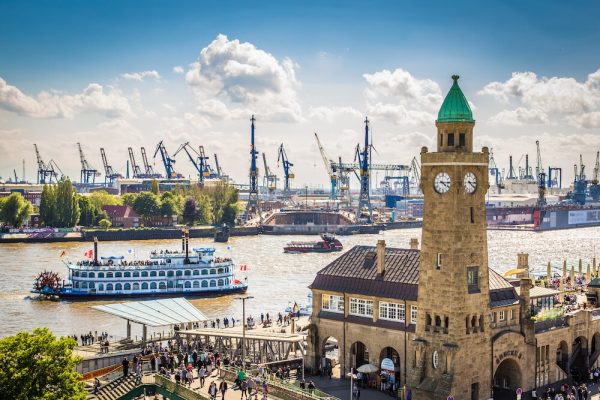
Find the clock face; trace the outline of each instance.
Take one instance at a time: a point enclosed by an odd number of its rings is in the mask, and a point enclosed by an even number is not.
[[[451,182],[450,176],[445,172],[441,172],[436,175],[436,176],[434,180],[434,187],[437,192],[441,194],[448,192],[450,188]]]
[[[473,173],[469,172],[465,175],[464,180],[464,188],[465,192],[470,194],[474,193],[477,187],[477,184],[476,177]]]

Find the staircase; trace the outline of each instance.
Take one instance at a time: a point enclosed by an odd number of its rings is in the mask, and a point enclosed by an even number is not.
[[[114,400],[118,399],[131,391],[142,383],[142,375],[136,375],[130,374],[126,377],[121,377],[114,380],[105,385],[101,386],[97,394],[93,395],[93,388],[88,388],[88,394],[87,399],[92,400]]]

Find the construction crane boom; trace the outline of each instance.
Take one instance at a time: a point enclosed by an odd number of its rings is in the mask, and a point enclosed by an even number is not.
[[[128,147],[128,149],[129,157],[133,174],[133,178],[140,178],[142,174],[141,168],[140,167],[136,162],[134,154],[132,147]],[[145,151],[143,147],[142,148],[143,152],[141,153],[145,155]]]
[[[95,183],[95,178],[101,174],[96,169],[91,166],[85,157],[82,148],[81,144],[78,142],[77,144],[79,152],[80,157],[81,167],[80,182],[87,184],[91,184]]]
[[[145,147],[141,147],[141,151],[142,159],[144,167],[145,174],[148,176],[155,176],[159,177],[161,175],[156,174],[153,169],[153,166],[148,162],[147,155],[145,149]]]
[[[288,196],[290,192],[290,180],[294,178],[294,174],[289,170],[293,165],[289,160],[285,151],[283,143],[282,143],[279,148],[278,154],[278,158],[277,162],[282,164],[283,169],[284,173],[284,195]]]
[[[222,179],[222,175],[223,176],[221,168],[218,161],[217,153],[214,153],[214,158],[216,170],[217,177],[218,179]]]
[[[100,148],[101,156],[105,172],[105,184],[113,183],[116,179],[120,178],[124,178],[123,177],[120,173],[116,173],[113,169],[111,165],[109,164],[108,163],[104,148]]]
[[[597,152],[596,155],[595,166],[593,171],[592,182],[595,185],[599,183],[600,167],[600,152]]]
[[[321,143],[317,133],[314,133],[316,139],[319,150],[327,173],[330,179],[331,187],[330,199],[334,200],[337,199],[337,177],[333,170],[331,165],[333,161],[329,158],[326,152]]]
[[[158,144],[154,153],[153,158],[156,158],[157,154],[160,153],[162,159],[166,174],[167,179],[172,178],[177,178],[181,176],[175,172],[173,164],[177,161],[170,157],[167,151],[163,141],[161,140]]]
[[[189,143],[188,141],[181,145],[173,155],[174,158],[181,150],[184,150],[188,157],[198,174],[200,183],[204,182],[203,181],[203,163],[200,158],[200,154],[193,149]],[[195,152],[195,157],[190,153],[190,149],[194,154]],[[195,160],[198,159],[198,162]]]
[[[48,164],[44,163],[39,152],[38,148],[36,144],[34,145],[38,167],[37,182],[43,184],[48,183],[52,183],[52,179],[57,179],[57,174],[54,169],[52,164],[50,161]]]
[[[421,183],[421,178],[420,174],[421,168],[419,163],[417,159],[417,157],[413,157],[412,161],[411,162],[410,172],[411,172],[415,180],[416,187],[420,187]]]

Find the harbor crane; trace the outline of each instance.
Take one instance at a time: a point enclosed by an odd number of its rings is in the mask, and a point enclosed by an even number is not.
[[[511,155],[509,155],[509,168],[507,180],[515,180],[518,178],[515,172],[515,170],[513,164],[513,156]]]
[[[290,197],[290,180],[296,176],[289,170],[293,165],[289,160],[285,151],[283,143],[279,146],[278,155],[278,161],[277,159],[278,165],[281,161],[284,173],[284,197]]]
[[[412,159],[409,173],[413,174],[412,175],[414,180],[414,184],[419,188],[420,188],[421,182],[421,178],[420,173],[421,169],[420,165],[416,156]]]
[[[217,177],[217,178],[222,180],[223,182],[228,183],[229,181],[229,176],[223,172],[223,171],[219,163],[217,153],[214,153],[214,158]]]
[[[600,152],[597,152],[596,155],[595,166],[594,166],[591,184],[589,188],[590,195],[594,201],[600,200],[600,184],[599,180],[600,170]]]
[[[264,166],[263,185],[267,187],[269,195],[273,195],[275,193],[278,179],[276,174],[272,173],[271,169],[268,166],[265,153],[263,151],[262,155]]]
[[[37,175],[37,183],[40,184],[52,183],[53,179],[57,180],[58,175],[54,169],[52,163],[47,163],[49,164],[44,163],[42,159],[38,149],[37,144],[34,144],[38,168]]]
[[[503,178],[495,161],[493,153],[493,149],[490,149],[489,164],[489,171],[490,175],[494,176],[495,180],[495,183],[498,189],[503,189],[504,187]]]
[[[543,167],[539,140],[536,140],[536,151],[537,155],[536,164],[536,175],[538,183],[538,196],[537,205],[541,207],[545,206],[547,202],[546,201],[546,174]]]
[[[117,179],[124,178],[121,174],[114,171],[111,165],[108,164],[107,159],[104,148],[100,148],[100,151],[103,164],[105,173],[105,184],[111,184]]]
[[[175,164],[176,160],[169,156],[163,141],[161,140],[158,144],[154,153],[153,158],[157,158],[156,157],[159,152],[165,169],[167,179],[177,178],[181,178],[182,176],[176,172],[175,172],[173,164]]]
[[[147,155],[144,147],[141,147],[141,151],[142,159],[144,167],[144,177],[147,178],[162,178],[162,175],[154,171],[153,167],[152,165],[148,163]]]
[[[370,199],[370,157],[371,147],[369,143],[369,122],[367,116],[364,121],[365,125],[364,147],[361,152],[360,145],[357,145],[355,157],[359,164],[360,168],[360,192],[357,210],[356,213],[356,223],[360,220],[364,209],[366,210],[367,216],[366,220],[368,224],[373,222],[373,214],[372,205]]]
[[[585,205],[586,197],[587,186],[588,182],[585,175],[585,166],[582,160],[582,155],[580,155],[579,168],[577,164],[574,164],[574,176],[575,176],[573,185],[574,189],[573,191],[568,193],[567,196],[570,199],[575,203],[581,205]]]
[[[245,218],[246,222],[252,214],[258,214],[259,218],[259,223],[262,224],[262,216],[260,208],[260,203],[258,187],[258,179],[259,173],[257,165],[257,157],[258,153],[255,146],[255,118],[253,114],[251,118],[250,156],[249,185],[249,192],[248,201],[246,207]]]
[[[330,200],[337,200],[337,195],[338,177],[333,168],[332,167],[332,160],[327,154],[321,143],[317,133],[314,133],[316,139],[319,150],[327,173],[329,177],[331,185]]]
[[[337,177],[337,199],[339,199],[341,204],[348,206],[351,202],[350,183],[350,173],[356,173],[357,164],[354,164],[350,167],[346,164],[342,162],[342,158],[340,156],[337,163],[330,160],[330,167],[332,171]]]
[[[199,182],[202,186],[204,183],[204,179],[210,175],[207,165],[206,160],[209,158],[204,155],[204,151],[203,146],[199,146],[200,152],[195,151],[188,142],[182,144],[173,155],[174,158],[181,150],[184,150],[188,157],[198,174]],[[191,154],[194,153],[194,155]]]
[[[143,174],[141,169],[139,165],[136,162],[134,154],[132,147],[128,147],[129,158],[131,166],[133,178],[141,178]],[[146,154],[144,150],[142,154]],[[142,150],[144,149],[142,146]]]
[[[86,184],[95,184],[95,178],[100,175],[97,169],[93,168],[89,163],[85,157],[80,143],[77,143],[78,148],[79,152],[81,165],[80,178],[80,182]]]
[[[549,165],[548,170],[548,188],[551,188],[556,187],[560,189],[562,189],[562,168],[558,167],[550,167]]]

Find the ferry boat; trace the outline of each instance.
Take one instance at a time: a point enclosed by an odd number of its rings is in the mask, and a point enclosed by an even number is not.
[[[44,271],[36,280],[32,292],[47,297],[54,297],[74,299],[135,297],[168,297],[175,296],[206,297],[236,292],[243,292],[247,290],[247,278],[237,279],[234,274],[235,264],[230,258],[214,257],[215,249],[209,247],[195,248],[189,251],[188,244],[188,235],[183,238],[183,249],[179,251],[164,250],[151,252],[148,260],[128,261],[122,256],[97,257],[97,241],[94,242],[93,260],[86,260],[73,263],[66,263],[68,270],[68,279],[62,282],[56,273]]]
[[[332,235],[326,233],[321,235],[321,241],[315,242],[291,242],[287,244],[284,248],[284,253],[303,253],[312,252],[325,253],[341,251],[343,247],[342,243]]]

